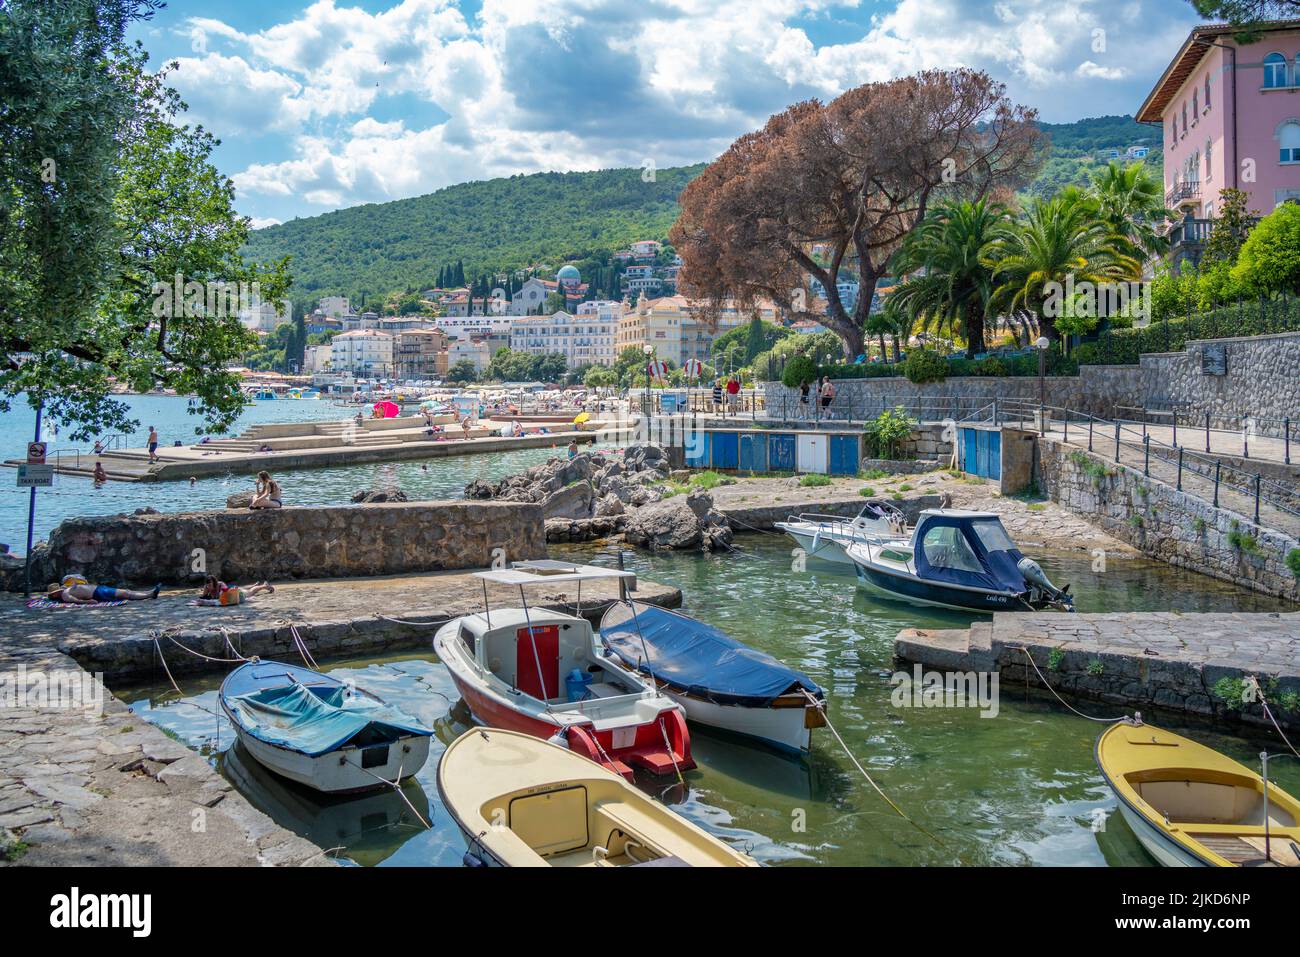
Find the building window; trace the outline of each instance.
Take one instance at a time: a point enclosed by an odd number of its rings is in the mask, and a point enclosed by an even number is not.
[[[1300,163],[1300,121],[1293,121],[1283,123],[1278,132],[1278,139],[1280,146],[1280,163]]]
[[[1212,140],[1207,138],[1205,148],[1205,176],[1208,181],[1212,177]]]
[[[1187,105],[1184,101],[1182,108],[1182,121],[1183,135],[1187,136],[1188,126]]]
[[[1209,76],[1207,75],[1204,82],[1204,108],[1207,113],[1211,107],[1211,81]]]
[[[1192,109],[1192,122],[1194,126],[1198,121],[1200,112],[1199,103],[1199,91],[1195,90],[1193,92]]]
[[[1277,88],[1283,88],[1288,85],[1287,62],[1286,57],[1279,53],[1273,53],[1264,58],[1264,88],[1268,89]]]

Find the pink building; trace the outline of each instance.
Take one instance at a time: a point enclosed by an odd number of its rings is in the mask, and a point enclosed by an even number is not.
[[[1208,221],[1215,216],[1221,189],[1234,187],[1250,195],[1250,207],[1264,216],[1286,200],[1300,200],[1300,19],[1265,24],[1258,42],[1242,45],[1232,38],[1233,29],[1225,25],[1208,25],[1194,28],[1136,114],[1137,121],[1163,126],[1166,204],[1190,218],[1175,234],[1174,259],[1197,258],[1208,229]]]

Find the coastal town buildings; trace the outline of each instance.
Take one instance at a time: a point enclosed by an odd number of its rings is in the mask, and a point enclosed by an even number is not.
[[[335,372],[346,372],[361,377],[386,376],[392,373],[394,360],[394,337],[389,333],[376,330],[358,329],[337,334],[331,341],[331,369]]]
[[[400,379],[427,379],[440,378],[446,374],[449,356],[448,352],[449,338],[445,332],[431,328],[415,328],[399,332],[394,341],[393,359],[396,376]]]
[[[537,355],[564,354],[571,369],[591,365],[612,366],[617,358],[617,345],[616,340],[620,318],[614,310],[593,309],[581,314],[572,314],[560,311],[548,316],[520,317],[512,324],[510,344],[512,350]]]

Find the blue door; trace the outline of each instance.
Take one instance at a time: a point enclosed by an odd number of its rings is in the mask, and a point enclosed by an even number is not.
[[[856,435],[838,436],[833,434],[830,439],[830,451],[829,470],[832,475],[856,475],[859,469],[859,441]]]
[[[693,468],[707,468],[710,462],[709,453],[711,432],[696,429],[690,432],[685,443],[685,461],[687,466]]]
[[[981,433],[985,438],[984,460],[982,464],[982,470],[980,474],[992,480],[1000,480],[1001,438],[1001,431],[986,431]]]
[[[738,443],[739,435],[735,432],[717,432],[712,435],[711,459],[712,467],[718,469],[735,470],[738,466]]]
[[[767,471],[768,445],[768,436],[764,433],[744,433],[740,435],[739,450],[739,467],[740,471],[763,472]]]
[[[796,459],[796,443],[794,434],[774,434],[769,437],[768,444],[768,467],[770,471],[794,472]]]
[[[962,430],[962,468],[966,473],[994,480],[1000,480],[1001,434],[1000,430],[988,430],[969,428]]]

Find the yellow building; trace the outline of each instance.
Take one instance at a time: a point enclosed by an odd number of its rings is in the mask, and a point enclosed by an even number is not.
[[[716,329],[711,329],[691,314],[691,302],[682,296],[675,295],[652,300],[643,299],[620,319],[616,341],[618,353],[631,346],[643,351],[647,344],[653,346],[656,358],[668,361],[679,367],[687,360],[694,358],[706,363],[710,360],[713,341],[719,336],[750,321],[755,314],[767,322],[776,322],[776,307],[768,302],[742,312],[731,305],[724,305]]]

